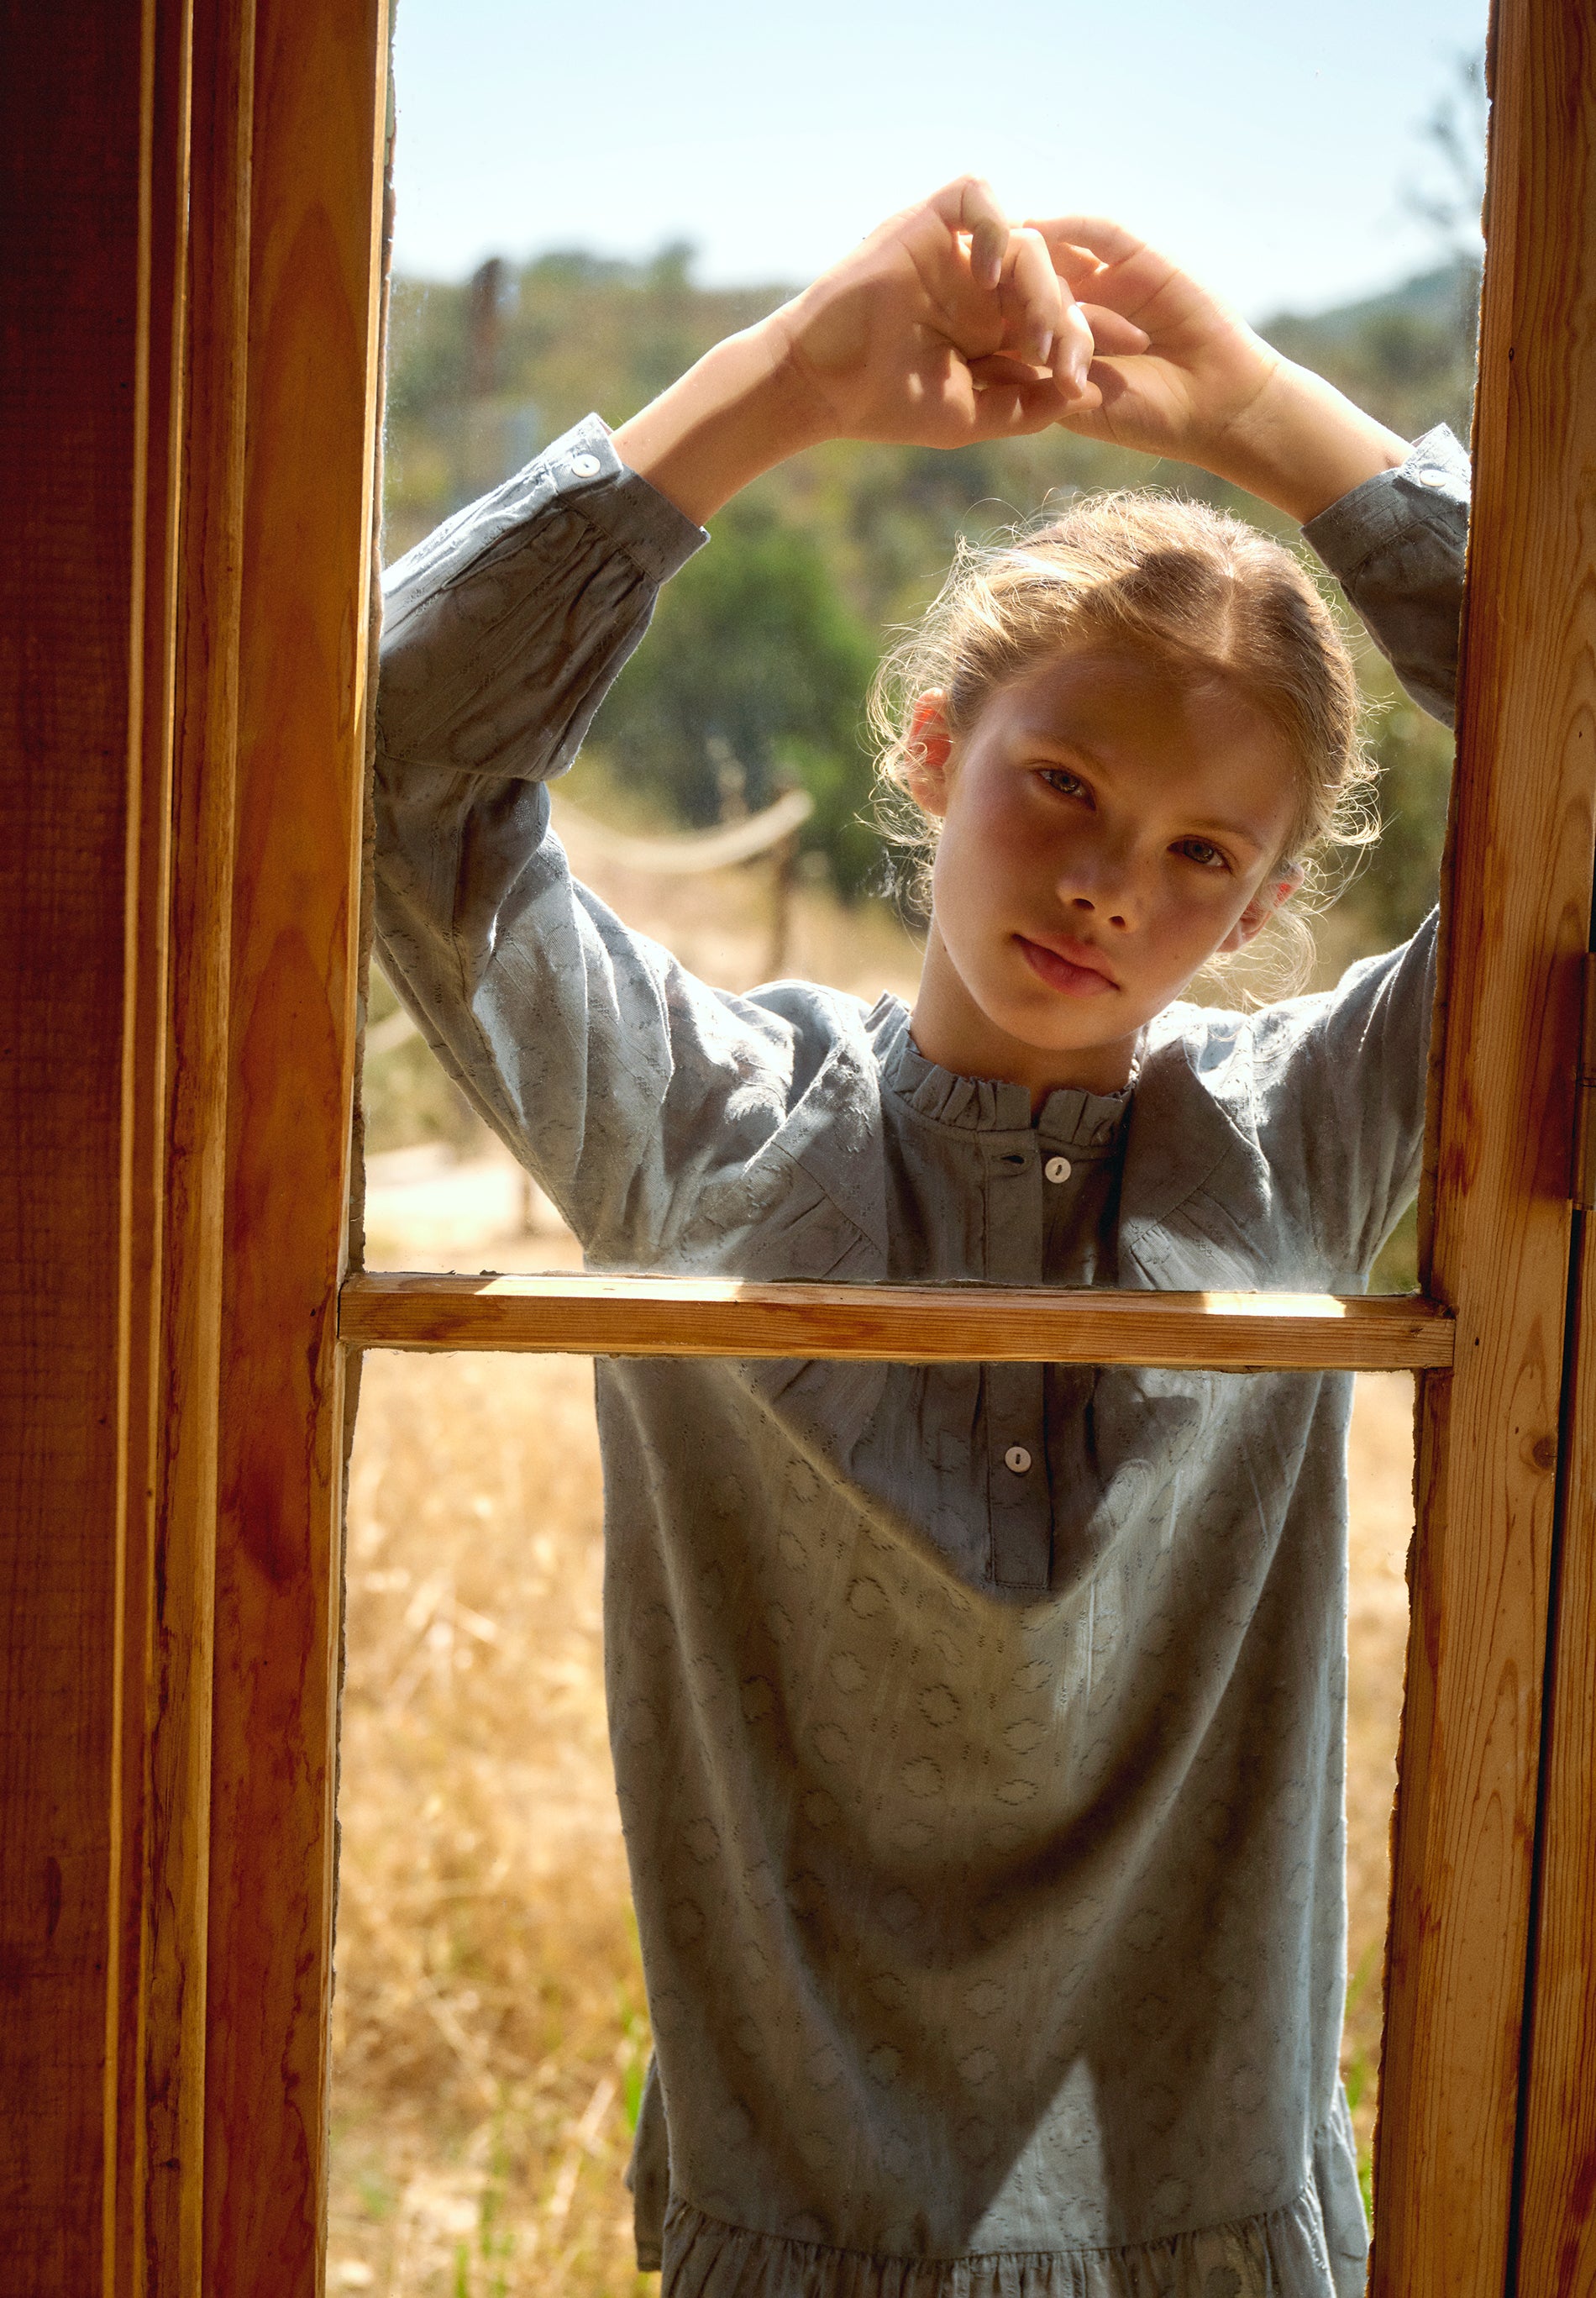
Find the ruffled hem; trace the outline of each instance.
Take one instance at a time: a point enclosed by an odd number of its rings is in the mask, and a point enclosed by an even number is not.
[[[1046,2252],[1005,2251],[947,2258],[881,2255],[782,2238],[721,2222],[674,2197],[665,2215],[662,2298],[1336,2298],[1362,2283],[1362,2266],[1348,2259],[1346,2274],[1333,2269],[1318,2189],[1312,2181],[1290,2204],[1256,2218],[1184,2232],[1169,2239],[1118,2248],[1080,2248]]]

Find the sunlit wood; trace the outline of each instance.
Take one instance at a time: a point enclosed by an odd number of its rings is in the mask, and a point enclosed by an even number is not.
[[[139,1687],[149,1720],[144,1818],[142,2172],[119,2208],[119,2286],[142,2266],[144,2298],[189,2298],[202,2287],[213,1600],[223,1297],[223,1219],[228,1109],[226,1046],[243,473],[253,11],[249,0],[195,0],[183,29],[190,42],[189,71],[166,71],[186,98],[187,323],[182,336],[181,484],[176,491],[174,694],[166,896],[166,1079],[161,1116],[166,1170],[145,1679]]]
[[[259,0],[256,8],[242,628],[226,1085],[229,1111],[215,1615],[202,2280],[195,2288],[235,2298],[308,2298],[320,2287],[326,2170],[327,2026],[331,1985],[343,1361],[334,1334],[349,1178],[364,766],[369,558],[375,442],[379,248],[387,44],[385,0]]]
[[[1596,767],[1596,311],[1595,27],[1587,0],[1500,0],[1494,26],[1489,211],[1445,989],[1445,1056],[1435,1126],[1430,1289],[1457,1312],[1454,1371],[1421,1383],[1418,1531],[1394,1852],[1386,2038],[1376,2161],[1375,2298],[1501,2298],[1507,2279],[1568,1275],[1570,1131],[1579,1054],[1579,988],[1590,922]],[[1560,2280],[1547,2270],[1518,2285],[1524,2298],[1591,2287]]]
[[[1590,2298],[1596,2288],[1596,1826],[1592,1824],[1592,1782],[1596,1781],[1596,1219],[1586,1216],[1578,1265],[1572,1400],[1549,1687],[1551,1702],[1540,1829],[1542,1856],[1526,2100],[1518,2288],[1522,2298]]]
[[[354,1275],[344,1282],[340,1308],[340,1336],[351,1346],[655,1356],[809,1357],[908,1361],[1043,1361],[1246,1369],[1394,1369],[1444,1367],[1452,1360],[1450,1318],[1420,1297],[1100,1292],[984,1286],[858,1286],[810,1284],[758,1285],[674,1277],[407,1275]]]

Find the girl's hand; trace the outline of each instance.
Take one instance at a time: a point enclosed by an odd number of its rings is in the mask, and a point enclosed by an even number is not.
[[[1144,331],[1146,348],[1128,354],[1105,339],[1090,371],[1098,402],[1065,410],[1057,418],[1072,430],[1139,451],[1190,461],[1237,483],[1304,522],[1370,475],[1401,464],[1406,443],[1364,414],[1329,384],[1283,358],[1233,312],[1123,227],[1101,218],[1068,217],[1032,224],[1070,292]]]
[[[835,437],[943,447],[1039,431],[1098,401],[1088,368],[1097,351],[1131,353],[1147,345],[1142,330],[1111,309],[1077,304],[1038,232],[1012,227],[986,185],[966,178],[886,223],[790,304],[720,346],[616,435],[619,452],[689,516],[702,521],[753,477],[804,447]]]
[[[851,254],[764,324],[773,343],[827,435],[942,447],[1040,430],[1072,413],[1097,408],[1098,393],[1088,373],[1096,349],[1144,349],[1147,337],[1113,312],[1083,310],[1057,271],[1040,232],[1011,227],[986,183],[964,178],[884,224]]]

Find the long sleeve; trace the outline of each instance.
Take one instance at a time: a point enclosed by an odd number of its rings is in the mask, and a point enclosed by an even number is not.
[[[382,963],[452,1077],[539,1180],[595,1259],[656,1262],[681,1246],[685,1226],[720,1219],[729,1234],[783,1181],[775,1140],[826,1035],[823,994],[754,1002],[707,989],[573,880],[550,825],[545,781],[568,765],[603,696],[646,626],[658,587],[704,537],[618,457],[603,424],[590,417],[501,489],[464,511],[395,566],[387,581],[376,755],[375,932]]]
[[[1333,574],[1407,691],[1429,715],[1450,725],[1453,721],[1469,492],[1468,458],[1444,424],[1419,439],[1400,468],[1367,480],[1304,526],[1304,537]]]

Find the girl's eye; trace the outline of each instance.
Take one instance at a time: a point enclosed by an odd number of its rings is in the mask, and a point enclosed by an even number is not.
[[[1176,850],[1202,867],[1213,869],[1227,870],[1230,866],[1226,856],[1208,841],[1199,839],[1189,839],[1180,842]]]
[[[1083,797],[1089,795],[1085,784],[1076,776],[1063,767],[1048,767],[1041,770],[1041,778],[1045,783],[1066,795]]]

